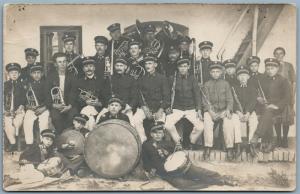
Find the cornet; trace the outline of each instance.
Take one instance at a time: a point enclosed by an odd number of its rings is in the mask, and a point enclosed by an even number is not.
[[[60,88],[58,87],[54,87],[51,89],[51,93],[52,99],[54,103],[54,104],[58,104],[65,105],[65,104],[62,92]]]
[[[113,68],[111,63],[109,57],[105,57],[105,71],[104,69],[105,75],[112,75]]]
[[[86,101],[90,100],[97,101],[95,100],[99,99],[90,92],[84,90],[80,88],[78,88],[80,91],[79,97],[83,100]]]
[[[28,92],[27,90],[26,96],[29,107],[33,108],[34,109],[40,106],[39,105],[39,104],[33,89],[31,83],[29,86]]]

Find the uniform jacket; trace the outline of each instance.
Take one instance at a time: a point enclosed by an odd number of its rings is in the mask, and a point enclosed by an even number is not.
[[[105,55],[101,56],[97,54],[95,54],[93,58],[95,61],[96,62],[95,67],[95,74],[99,79],[103,79],[103,80],[105,79],[104,75],[105,67],[105,57],[109,56],[107,55]]]
[[[74,86],[74,83],[77,78],[75,77],[73,73],[69,73],[67,70],[65,76],[64,89],[65,91],[63,92],[64,100],[66,104],[67,105],[71,104],[73,107],[75,102],[76,97],[72,94],[72,90]],[[53,103],[51,93],[51,89],[54,87],[58,87],[60,82],[59,80],[59,76],[57,71],[52,71],[48,74],[45,85],[46,95],[45,93],[46,99],[46,103],[49,108],[51,108]]]
[[[203,83],[207,82],[210,78],[210,74],[209,67],[213,62],[210,58],[203,58],[203,57],[199,60],[201,61],[197,61],[196,63],[198,67],[201,62],[202,68],[202,73],[203,79]]]
[[[26,98],[24,86],[23,82],[22,82],[19,80],[14,81],[10,80],[9,80],[4,83],[4,107],[5,111],[10,111],[11,104],[12,100],[12,89],[14,86],[13,98],[14,96],[14,110],[17,110],[20,105],[25,105],[26,103]]]
[[[113,116],[109,113],[111,112],[107,112],[101,116],[99,122],[97,123],[101,123],[105,121],[113,119],[117,119],[125,121],[129,123],[130,122],[128,116],[125,114],[120,112],[120,113],[115,116]]]
[[[192,75],[188,75],[184,76],[178,74],[177,73],[176,78],[175,97],[173,107],[174,109],[185,110],[190,110],[192,109],[201,110],[202,103],[200,91],[197,80]],[[173,84],[174,80],[174,76],[172,76],[169,80],[170,88],[172,89]]]
[[[138,83],[138,89],[140,100],[140,104],[144,106],[144,103],[141,98],[141,94],[139,93],[142,93],[149,108],[151,110],[154,112],[158,111],[159,107],[165,109],[169,107],[170,107],[170,90],[169,86],[168,81],[165,76],[162,75],[156,72],[154,74],[150,74],[148,73],[143,77],[141,79]]]
[[[237,80],[236,75],[230,76],[226,74],[225,75],[225,80],[229,83],[231,87],[234,86],[239,85],[239,81]]]
[[[225,109],[231,111],[233,110],[233,98],[230,86],[228,82],[222,79],[215,80],[211,79],[204,84],[204,92],[206,95],[212,106],[213,111],[217,112],[225,110]],[[209,106],[206,100],[204,98],[202,99],[204,106],[204,111],[208,111],[209,110]]]
[[[168,156],[173,153],[174,149],[174,145],[173,143],[169,141],[163,140],[160,142],[155,142],[151,139],[146,141],[145,141],[142,146],[142,155],[143,165],[144,169],[148,172],[152,169],[156,169],[156,171],[160,176],[164,176],[168,174],[167,173],[164,168],[164,164]]]

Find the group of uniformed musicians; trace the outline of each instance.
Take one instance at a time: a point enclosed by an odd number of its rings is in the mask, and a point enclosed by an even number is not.
[[[157,33],[155,25],[149,24],[138,30],[142,35],[131,38],[122,36],[120,24],[116,23],[107,28],[110,33],[111,40],[99,35],[94,38],[96,52],[95,56],[85,57],[74,52],[75,41],[76,37],[70,32],[66,32],[62,38],[65,52],[58,52],[53,55],[53,64],[46,67],[35,60],[40,53],[34,48],[25,48],[25,54],[27,65],[23,68],[17,63],[10,63],[6,65],[8,79],[4,84],[4,99],[5,103],[4,130],[10,145],[8,151],[14,151],[16,147],[16,137],[23,126],[27,149],[31,149],[30,153],[36,153],[36,149],[32,149],[34,141],[34,123],[38,120],[38,127],[43,138],[50,139],[58,136],[66,129],[71,128],[78,129],[85,135],[94,128],[96,124],[109,119],[121,119],[127,121],[136,128],[142,142],[152,142],[156,137],[157,123],[162,123],[178,150],[182,149],[182,138],[176,128],[176,123],[184,117],[194,126],[189,136],[191,145],[187,149],[198,149],[197,143],[203,133],[204,159],[209,158],[211,148],[214,146],[214,132],[216,125],[220,125],[229,160],[241,154],[240,145],[242,141],[242,129],[246,129],[251,152],[254,156],[257,151],[255,146],[260,140],[262,145],[262,151],[269,152],[274,148],[273,139],[273,126],[277,135],[277,146],[288,147],[287,136],[294,117],[293,113],[295,85],[295,71],[291,64],[283,61],[285,54],[285,48],[279,47],[274,50],[274,58],[265,58],[265,73],[259,73],[258,69],[261,62],[260,58],[256,56],[250,56],[246,63],[238,67],[236,62],[231,59],[223,61],[213,61],[209,58],[213,48],[213,43],[209,41],[204,41],[199,44],[201,59],[195,62],[194,53],[189,52],[192,41],[189,37],[178,34],[170,24]],[[49,117],[54,127],[55,133],[49,130]],[[146,127],[145,122],[148,122],[150,127]],[[41,162],[39,153],[37,157]]]

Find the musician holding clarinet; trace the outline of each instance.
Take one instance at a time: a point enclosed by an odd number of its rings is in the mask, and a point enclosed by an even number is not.
[[[42,79],[43,73],[43,66],[39,64],[30,67],[30,78],[28,81],[26,95],[27,102],[26,107],[26,112],[25,114],[23,127],[24,129],[25,140],[27,147],[30,147],[33,143],[34,142],[33,135],[33,131],[34,123],[38,118],[38,122],[39,130],[41,132],[44,130],[49,128],[49,111],[46,106],[45,99],[46,99],[45,92],[45,81],[46,80]]]
[[[6,70],[8,74],[8,80],[4,84],[4,130],[6,134],[7,138],[9,142],[8,152],[16,151],[16,138],[19,134],[19,130],[23,123],[23,119],[25,114],[24,107],[26,100],[24,87],[22,83],[19,78],[21,71],[21,66],[17,63],[10,63],[6,65]]]
[[[71,89],[74,85],[75,80],[77,79],[73,73],[67,70],[67,61],[65,53],[58,52],[53,55],[53,59],[55,62],[54,67],[55,67],[54,71],[50,71],[46,79],[46,87],[45,85],[46,93],[46,101],[47,107],[50,111],[50,116],[55,129],[58,136],[64,129],[72,126],[72,121],[73,117],[78,111],[74,105],[76,97],[72,94]]]
[[[257,144],[258,138],[262,138],[263,147],[263,151],[267,153],[271,152],[274,148],[272,143],[273,133],[273,117],[281,114],[285,106],[288,106],[290,98],[290,87],[287,79],[283,77],[278,73],[279,69],[279,65],[280,65],[278,60],[273,58],[266,58],[265,61],[266,74],[265,74],[261,82],[257,82],[259,83],[262,96],[257,98],[258,102],[263,106],[263,112],[259,121],[257,129],[252,138],[250,143]],[[254,145],[252,148],[253,152],[256,152]]]

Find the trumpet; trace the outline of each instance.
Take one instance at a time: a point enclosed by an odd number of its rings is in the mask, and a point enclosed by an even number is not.
[[[38,107],[40,106],[37,99],[34,91],[31,84],[30,83],[28,91],[26,93],[26,97],[29,107],[33,108],[33,109]]]
[[[53,87],[51,90],[51,96],[54,103],[54,104],[58,104],[65,105],[65,104],[62,92],[60,88],[56,86],[57,87]]]
[[[105,75],[112,75],[113,69],[112,64],[108,56],[106,57],[105,58],[105,71],[104,69]]]
[[[92,94],[93,93],[87,91],[80,88],[78,88],[80,91],[79,96],[82,100],[86,101],[91,100],[96,101],[98,98]]]

